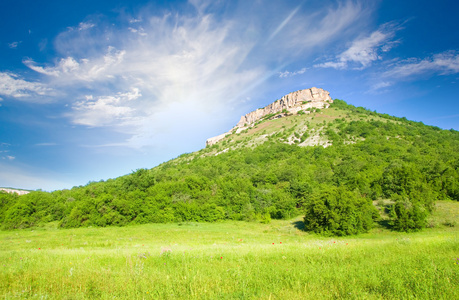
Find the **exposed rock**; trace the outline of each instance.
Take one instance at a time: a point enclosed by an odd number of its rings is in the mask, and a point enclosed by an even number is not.
[[[224,133],[220,135],[210,138],[206,140],[206,146],[209,146],[214,144],[226,137],[227,135],[231,134],[231,132],[228,132]]]
[[[328,91],[318,88],[313,87],[313,88],[296,91],[286,95],[280,99],[265,107],[260,109],[258,109],[241,117],[240,121],[235,125],[238,127],[242,127],[245,125],[251,125],[262,118],[264,115],[280,113],[285,109],[291,113],[296,113],[301,110],[314,107],[315,108],[327,108],[333,101],[330,96]]]
[[[288,94],[265,107],[249,113],[242,117],[235,127],[228,132],[208,139],[206,142],[206,146],[213,145],[224,138],[235,130],[239,132],[253,125],[265,116],[273,114],[278,114],[277,116],[273,116],[273,118],[285,116],[283,112],[287,111],[292,114],[296,114],[300,111],[303,111],[309,108],[328,108],[333,101],[328,92],[320,88],[312,87],[313,88],[296,91]]]
[[[30,193],[30,191],[22,190],[13,189],[7,188],[0,188],[0,191],[3,191],[7,193],[15,193],[19,195],[24,195]]]

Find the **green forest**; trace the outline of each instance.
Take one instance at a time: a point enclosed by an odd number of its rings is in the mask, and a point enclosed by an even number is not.
[[[0,192],[0,221],[3,229],[27,228],[56,221],[61,228],[119,226],[133,224],[179,222],[214,222],[222,220],[239,220],[267,223],[272,219],[287,219],[300,215],[304,216],[304,229],[323,235],[349,235],[369,231],[376,223],[397,231],[417,231],[429,225],[427,221],[436,200],[459,200],[459,132],[452,130],[446,130],[352,106],[341,100],[335,100],[330,108],[283,118],[281,129],[267,133],[267,140],[262,143],[249,143],[256,136],[249,130],[241,134],[235,133],[222,142],[193,153],[186,154],[151,169],[139,169],[125,176],[53,192],[35,191],[22,196]],[[329,141],[330,146],[298,146],[314,133]],[[271,120],[266,118],[256,125],[269,129]],[[294,138],[291,144],[286,143],[289,137]],[[230,150],[217,152],[228,146]]]

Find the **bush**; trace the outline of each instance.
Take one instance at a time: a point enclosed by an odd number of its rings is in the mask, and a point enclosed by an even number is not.
[[[336,235],[340,236],[356,234],[362,232],[366,232],[373,227],[373,219],[377,217],[378,213],[370,201],[365,198],[361,197],[358,193],[350,191],[344,187],[327,187],[320,192],[313,195],[310,200],[306,205],[306,213],[304,219],[305,229],[324,235]]]
[[[405,196],[393,195],[391,199],[397,202],[390,209],[391,224],[394,230],[407,232],[416,231],[426,227],[427,221],[428,212],[422,204],[418,202],[414,203]]]

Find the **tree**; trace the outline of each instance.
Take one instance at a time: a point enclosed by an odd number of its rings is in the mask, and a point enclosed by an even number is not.
[[[356,234],[362,232],[366,232],[372,228],[374,221],[372,220],[378,216],[377,210],[373,206],[370,200],[362,197],[357,193],[349,190],[345,187],[323,186],[320,192],[313,194],[306,206],[306,213],[304,219],[305,229],[324,235],[336,235],[340,236]]]

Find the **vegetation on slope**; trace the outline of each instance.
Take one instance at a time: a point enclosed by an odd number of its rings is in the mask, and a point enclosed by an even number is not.
[[[229,135],[220,143],[191,154],[187,154],[149,170],[140,169],[126,176],[50,193],[35,192],[19,197],[0,193],[0,220],[4,229],[29,227],[52,221],[58,221],[61,227],[99,226],[194,221],[212,222],[226,219],[268,222],[272,219],[288,218],[304,213],[306,229],[327,235],[344,235],[367,231],[378,221],[396,230],[411,231],[425,227],[436,199],[459,200],[459,133],[453,130],[449,131],[351,106],[340,100],[336,100],[331,108],[305,115],[297,115],[275,120],[265,120],[242,133]],[[379,199],[390,220],[382,220],[372,201]]]

